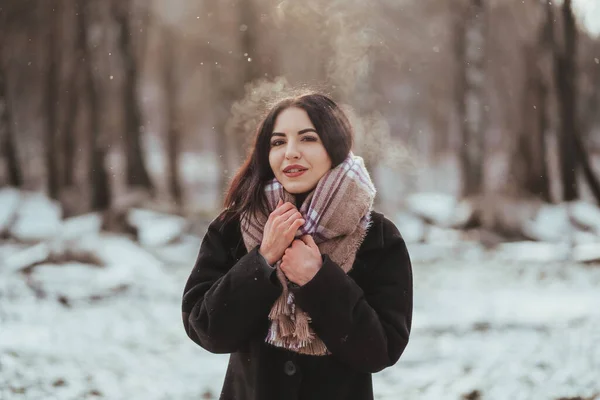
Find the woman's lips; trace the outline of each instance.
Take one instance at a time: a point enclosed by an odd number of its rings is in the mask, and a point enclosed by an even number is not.
[[[302,175],[307,171],[305,170],[299,170],[301,171],[293,172],[284,172],[285,176],[289,178],[293,178],[298,177]]]

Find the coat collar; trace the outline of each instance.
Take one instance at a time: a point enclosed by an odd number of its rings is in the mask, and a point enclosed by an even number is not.
[[[384,245],[383,222],[384,217],[383,214],[373,211],[372,210],[371,215],[372,221],[364,240],[359,249],[359,253],[360,252],[376,249],[381,249]]]

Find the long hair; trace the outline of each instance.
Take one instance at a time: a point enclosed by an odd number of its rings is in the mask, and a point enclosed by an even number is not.
[[[348,118],[341,108],[330,98],[325,95],[317,93],[312,93],[283,99],[270,109],[266,116],[258,126],[256,133],[252,150],[233,178],[226,195],[223,206],[227,210],[222,215],[225,220],[231,220],[247,212],[254,216],[258,213],[268,214],[266,197],[264,191],[265,185],[275,177],[269,163],[270,142],[276,120],[280,113],[286,109],[293,107],[303,109],[316,129],[331,160],[333,169],[347,157],[351,150],[353,142],[353,131]]]

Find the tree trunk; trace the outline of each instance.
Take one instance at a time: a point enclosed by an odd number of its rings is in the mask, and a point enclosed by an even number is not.
[[[217,188],[219,197],[218,204],[222,204],[229,185],[230,168],[237,168],[246,149],[244,145],[246,139],[236,129],[229,132],[225,129],[231,114],[230,109],[235,100],[244,95],[244,85],[241,79],[246,79],[245,75],[250,75],[245,66],[242,74],[235,74],[233,79],[225,76],[220,64],[211,63],[209,70],[210,89],[211,107],[212,124],[215,137],[219,175]],[[213,17],[209,19],[209,29],[217,29],[221,24],[223,12],[221,2],[206,2],[204,12]],[[212,59],[219,60],[218,49],[207,46],[204,50]],[[241,12],[237,15],[243,20],[243,16]],[[230,142],[238,144],[230,147]],[[248,51],[245,46],[242,51]]]
[[[596,176],[592,168],[591,162],[588,156],[580,136],[574,137],[575,145],[575,149],[578,155],[579,155],[579,159],[583,168],[584,175],[590,187],[592,193],[598,204],[600,205],[600,182]]]
[[[576,146],[575,139],[578,135],[577,112],[577,90],[576,86],[577,78],[576,60],[577,30],[573,13],[571,7],[571,0],[565,0],[562,6],[563,28],[563,48],[556,48],[554,57],[555,73],[560,120],[559,146],[560,150],[560,166],[563,189],[563,201],[572,201],[579,198],[579,191],[577,179],[578,162],[576,156]]]
[[[244,70],[244,84],[249,83],[261,77],[259,69],[260,68],[257,51],[257,44],[258,20],[253,2],[253,0],[241,0],[239,4],[240,25],[245,27],[241,34],[242,49],[245,54],[247,54],[246,59],[243,60]]]
[[[84,56],[81,52],[81,47],[76,42],[70,59],[71,69],[67,84],[68,86],[66,92],[65,116],[63,122],[62,136],[60,145],[63,159],[62,172],[62,184],[67,188],[75,184],[74,172],[75,166],[75,151],[77,140],[75,128],[80,108],[79,101],[82,74],[81,69],[79,66],[80,61]],[[72,23],[71,19],[68,23]]]
[[[154,188],[144,162],[144,155],[141,144],[142,115],[137,93],[139,77],[139,66],[136,57],[132,34],[130,17],[131,7],[131,0],[126,0],[113,8],[114,17],[120,27],[119,46],[123,60],[125,72],[123,93],[124,97],[125,119],[125,131],[124,140],[127,183],[131,186],[140,186],[153,192]]]
[[[90,181],[92,193],[91,198],[91,206],[93,210],[105,210],[109,208],[111,203],[111,195],[108,176],[105,165],[106,152],[101,132],[99,110],[99,97],[93,75],[91,52],[88,44],[87,31],[88,22],[86,6],[89,2],[85,0],[77,0],[78,10],[78,29],[79,33],[78,42],[79,50],[83,57],[83,65],[85,82],[84,86],[86,91],[91,136],[89,141],[90,159]]]
[[[179,155],[181,143],[181,126],[178,113],[178,84],[175,75],[175,53],[174,48],[175,44],[172,38],[172,33],[169,28],[163,29],[164,43],[164,71],[163,82],[166,95],[167,131],[168,176],[170,193],[177,206],[181,208],[183,200],[182,188],[178,166],[179,164]]]
[[[222,77],[222,74],[217,65],[213,65],[210,69],[211,77],[211,86],[213,102],[213,114],[215,119],[213,132],[215,135],[216,146],[218,154],[219,170],[220,172],[218,182],[219,204],[221,204],[225,196],[229,183],[230,176],[229,171],[231,159],[231,155],[226,126],[230,113],[228,106],[232,103],[235,96],[234,92],[228,86]],[[241,149],[243,155],[244,149]]]
[[[485,62],[486,10],[483,0],[470,0],[464,19],[457,21],[455,50],[458,63],[459,72],[457,93],[457,114],[460,122],[462,137],[460,152],[462,179],[462,197],[470,197],[483,193],[483,163],[486,123],[484,104]]]
[[[0,151],[4,153],[9,186],[17,187],[21,187],[24,181],[21,169],[18,162],[17,149],[14,137],[13,128],[13,120],[11,112],[6,73],[4,67],[0,62]]]
[[[522,96],[521,119],[521,129],[516,143],[515,156],[511,164],[512,170],[511,179],[516,182],[516,190],[518,195],[532,196],[547,202],[551,202],[550,180],[546,155],[546,132],[548,128],[548,87],[544,67],[552,41],[552,13],[546,13],[546,17],[540,25],[535,44],[523,46],[523,55],[525,75],[524,79],[525,85]]]
[[[536,112],[537,110],[536,121],[536,127],[534,128],[532,142],[532,162],[533,166],[530,177],[530,186],[533,193],[538,193],[541,199],[547,202],[551,202],[550,178],[547,159],[546,142],[546,134],[548,127],[548,119],[547,115],[548,103],[548,88],[544,80],[542,73],[539,68],[536,68],[535,88]]]
[[[79,91],[80,69],[75,67],[71,75],[69,82],[69,88],[67,92],[67,99],[66,108],[67,112],[65,118],[62,139],[62,152],[63,158],[62,179],[65,187],[69,187],[74,185],[75,151],[76,138],[74,129],[79,109]],[[76,53],[76,59],[80,60],[82,56]]]
[[[591,78],[591,87],[594,88],[591,94],[583,101],[580,122],[580,133],[582,138],[587,138],[593,128],[600,120],[599,116],[600,112],[600,68],[595,64]],[[600,54],[600,40],[596,42],[594,50],[596,54]]]
[[[58,128],[59,78],[60,74],[59,61],[60,60],[58,43],[59,39],[60,19],[60,13],[59,2],[54,0],[50,6],[52,10],[50,15],[49,30],[47,37],[47,57],[48,66],[46,80],[45,106],[46,110],[46,142],[45,146],[46,156],[47,188],[50,198],[58,200],[60,188],[59,177],[60,179],[59,162],[61,155],[58,145],[59,133]]]

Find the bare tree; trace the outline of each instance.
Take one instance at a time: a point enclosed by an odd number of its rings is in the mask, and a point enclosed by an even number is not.
[[[165,93],[165,100],[167,132],[168,178],[170,192],[172,197],[177,205],[181,206],[183,201],[182,188],[178,166],[181,141],[181,123],[178,111],[178,82],[176,78],[175,65],[176,60],[175,49],[172,30],[168,27],[164,27],[162,31],[164,40],[164,44],[163,49],[164,53],[163,82]]]
[[[574,139],[575,143],[575,150],[580,158],[580,160],[583,170],[584,176],[588,183],[591,191],[598,204],[600,205],[600,181],[593,170],[592,165],[581,137],[577,135]]]
[[[572,201],[579,198],[579,189],[577,179],[577,173],[578,165],[574,138],[578,136],[577,111],[577,90],[576,86],[577,76],[576,60],[577,44],[577,29],[572,9],[571,0],[564,0],[562,7],[563,37],[561,41],[555,40],[554,63],[555,81],[557,89],[557,99],[559,107],[560,122],[559,137],[561,181],[563,186],[562,201]]]
[[[544,67],[549,61],[548,57],[551,53],[553,41],[552,34],[552,21],[553,17],[550,7],[543,8],[542,3],[538,3],[541,9],[540,14],[545,16],[541,20],[537,34],[534,36],[533,43],[527,43],[523,44],[524,82],[521,109],[521,126],[518,132],[514,154],[511,166],[512,173],[511,178],[516,184],[516,188],[520,195],[532,196],[547,202],[551,202],[550,185],[550,180],[546,155],[546,133],[549,127],[548,114],[550,89],[547,81],[549,77]]]
[[[6,169],[8,176],[8,183],[12,186],[17,187],[21,187],[24,182],[22,172],[19,163],[13,129],[13,120],[11,112],[10,103],[8,92],[6,73],[3,65],[0,62],[0,152],[5,156]],[[3,35],[0,32],[0,37]]]
[[[584,175],[598,203],[600,204],[600,182],[595,175],[581,137],[581,128],[578,116],[578,103],[579,97],[577,83],[579,70],[577,64],[578,30],[572,8],[572,0],[565,0],[561,6],[562,20],[562,41],[555,37],[554,56],[554,69],[560,120],[559,140],[560,146],[560,165],[563,194],[562,195],[564,201],[572,201],[578,199],[580,195],[577,174],[580,165],[583,169]]]
[[[583,142],[585,138],[588,138],[589,134],[598,118],[600,107],[600,69],[596,64],[591,73],[590,79],[592,84],[591,92],[585,100],[582,111],[580,121],[580,134],[576,139],[576,148],[577,152],[580,156],[580,160],[583,168],[584,175],[597,202],[600,204],[600,181],[593,170],[591,161],[588,156],[586,147]],[[595,47],[600,49],[600,40]]]
[[[557,93],[557,100],[560,118],[559,139],[560,168],[562,185],[562,200],[567,201],[572,201],[579,198],[579,186],[577,178],[577,173],[581,165],[584,175],[594,195],[600,204],[600,184],[593,171],[584,145],[582,141],[582,127],[578,118],[578,104],[579,96],[577,86],[579,70],[577,63],[578,31],[570,0],[565,0],[561,6],[562,22],[562,38],[554,37],[554,76]],[[553,9],[549,2],[547,8],[549,16],[553,16]],[[554,35],[553,25],[551,23],[552,34]]]
[[[459,122],[462,139],[459,152],[461,164],[462,180],[462,197],[470,197],[482,193],[483,187],[484,148],[486,127],[485,102],[485,53],[486,31],[486,6],[483,0],[469,0],[463,13],[459,12],[456,18],[455,31],[455,55],[457,63],[456,111]]]
[[[258,19],[256,15],[256,8],[252,0],[239,0],[238,9],[240,21],[240,25],[241,33],[240,37],[241,43],[241,48],[250,60],[243,63],[244,67],[244,82],[248,83],[260,77],[259,65],[257,57],[254,56],[258,49]]]
[[[215,136],[220,171],[218,187],[220,198],[224,198],[230,177],[229,170],[245,156],[244,151],[251,137],[242,125],[228,130],[228,123],[230,122],[232,105],[244,95],[244,86],[259,78],[259,64],[257,59],[254,55],[258,48],[258,21],[253,0],[239,0],[235,26],[240,28],[239,34],[236,38],[241,54],[234,57],[235,63],[227,62],[228,55],[224,53],[220,47],[211,45],[204,48],[210,59],[219,60],[209,66],[209,73],[211,97],[215,100],[211,103],[213,119],[212,129]],[[222,26],[226,15],[222,3],[214,2],[207,2],[205,10],[211,17],[209,24],[209,30],[215,30]],[[231,146],[230,141],[238,145]]]
[[[124,85],[123,89],[125,116],[125,131],[124,140],[127,183],[131,186],[140,186],[153,192],[154,188],[144,161],[144,154],[141,143],[142,114],[137,92],[138,88],[140,69],[137,55],[134,35],[131,18],[133,5],[132,0],[123,0],[113,3],[112,10],[113,16],[120,29],[119,42],[119,49],[123,60],[124,70]]]
[[[213,107],[213,115],[215,119],[213,131],[215,135],[215,139],[220,167],[219,169],[220,173],[218,183],[218,188],[220,199],[223,199],[229,183],[229,171],[232,153],[228,138],[226,131],[227,122],[230,116],[230,106],[233,102],[235,98],[235,91],[231,89],[225,81],[219,68],[215,65],[210,68],[212,98],[214,99]]]
[[[60,2],[56,0],[51,0],[47,5],[49,13],[48,33],[46,37],[47,43],[47,67],[45,100],[46,122],[46,142],[45,146],[47,182],[47,188],[49,196],[54,199],[58,199],[60,188],[60,180],[59,161],[62,157],[58,146],[59,134],[58,126],[59,108],[60,62],[60,45],[59,47],[60,35],[59,31],[61,24],[60,12],[61,14]]]
[[[90,5],[89,1],[83,0],[77,0],[78,44],[78,51],[82,56],[82,66],[84,73],[84,85],[88,110],[90,129],[90,136],[89,144],[90,158],[89,173],[91,189],[92,193],[91,198],[91,207],[95,210],[105,210],[109,208],[111,203],[111,194],[108,176],[105,165],[106,151],[103,139],[100,125],[99,106],[99,95],[94,78],[92,66],[92,53],[89,46],[87,29],[89,21],[86,5]]]
[[[9,18],[17,18],[13,15],[9,15],[10,6],[16,5],[15,1],[0,7],[0,152],[4,157],[9,185],[16,187],[21,187],[24,182],[22,171],[18,159],[18,153],[13,130],[13,117],[9,92],[7,70],[7,63],[5,60],[5,52],[9,34]]]
[[[70,56],[71,72],[67,83],[65,109],[65,117],[63,121],[63,127],[60,148],[63,163],[62,168],[62,184],[66,187],[70,187],[74,185],[75,154],[76,140],[75,127],[80,107],[79,102],[80,90],[82,74],[78,64],[83,60],[82,48],[76,42],[72,50]],[[70,24],[73,21],[69,20]]]
[[[581,116],[580,120],[581,132],[583,138],[586,138],[592,130],[600,121],[600,68],[595,60],[590,62],[592,66],[588,73],[590,85],[590,91],[587,96],[583,99],[583,103],[581,109]],[[600,54],[600,39],[596,39],[594,45],[591,50],[592,54]]]

